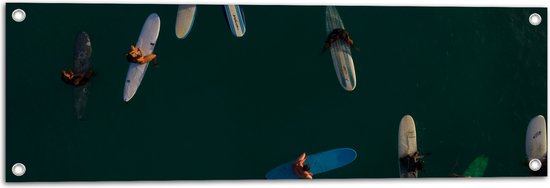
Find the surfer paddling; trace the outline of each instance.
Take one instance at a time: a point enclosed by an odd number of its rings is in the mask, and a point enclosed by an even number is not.
[[[306,159],[306,153],[304,153],[300,155],[300,156],[293,165],[293,170],[294,174],[301,178],[306,179],[313,179],[313,175],[310,171],[309,173],[310,167],[308,164],[303,164]]]
[[[402,164],[406,164],[407,168],[407,172],[411,173],[415,173],[418,171],[423,171],[424,169],[424,164],[423,160],[422,160],[424,156],[420,155],[420,153],[418,152],[416,152],[411,155],[407,155],[407,156],[401,158],[400,160]]]
[[[79,86],[86,84],[94,75],[95,77],[95,72],[92,70],[87,71],[85,72],[75,73],[71,70],[69,69],[68,71],[64,70],[62,70],[61,79],[66,83],[70,85]]]
[[[143,56],[141,50],[133,45],[130,45],[131,49],[130,52],[127,53],[126,56],[127,61],[133,63],[144,64],[152,61],[152,62],[155,66],[159,66],[158,65],[156,61],[157,59],[157,55],[153,53],[149,54],[150,55]]]
[[[349,34],[349,32],[344,29],[340,28],[339,28],[332,30],[330,34],[328,36],[325,42],[325,44],[323,50],[323,51],[330,48],[333,45],[331,44],[337,41],[337,40],[341,40],[345,42],[348,46],[355,48],[354,43]]]

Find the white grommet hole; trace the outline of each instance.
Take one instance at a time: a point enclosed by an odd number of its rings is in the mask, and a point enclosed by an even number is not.
[[[529,21],[531,24],[531,25],[535,26],[539,25],[542,21],[542,17],[537,13],[534,13],[529,16]]]
[[[12,166],[12,173],[16,176],[20,176],[24,175],[26,171],[26,166],[21,163],[17,163]]]
[[[534,171],[538,171],[542,166],[542,164],[540,160],[538,159],[532,159],[531,161],[530,159],[529,166],[530,170]]]
[[[17,9],[12,12],[12,19],[17,22],[21,22],[25,20],[26,16],[25,10],[24,12],[22,9]]]

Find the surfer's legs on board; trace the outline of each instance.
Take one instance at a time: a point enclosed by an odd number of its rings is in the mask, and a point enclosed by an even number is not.
[[[142,64],[144,64],[152,61],[156,59],[157,57],[157,55],[155,54],[150,54],[144,57],[139,59],[139,63]]]
[[[140,56],[141,57],[132,57],[132,55],[131,54],[127,54],[127,58],[128,62],[141,64],[145,64],[151,62],[156,66],[158,66],[156,61],[157,57],[157,55],[155,54],[150,54],[144,57]]]

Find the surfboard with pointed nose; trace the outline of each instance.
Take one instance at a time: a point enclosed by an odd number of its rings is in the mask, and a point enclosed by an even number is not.
[[[136,44],[136,47],[140,49],[143,55],[146,56],[152,53],[155,47],[156,43],[160,30],[160,20],[159,16],[155,13],[148,16],[142,28],[140,35]],[[126,103],[131,100],[137,91],[143,79],[149,63],[142,64],[134,63],[129,63],[129,67],[125,83],[123,98]]]
[[[343,40],[337,40],[331,45],[330,50],[334,66],[340,85],[347,91],[353,91],[356,86],[356,78],[354,64],[351,54],[351,49]],[[328,35],[335,29],[342,28],[340,29],[345,29],[343,22],[336,8],[332,6],[328,6],[326,9],[326,30]]]

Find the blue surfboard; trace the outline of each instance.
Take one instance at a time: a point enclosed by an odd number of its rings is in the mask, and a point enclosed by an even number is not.
[[[230,28],[233,35],[237,37],[243,37],[246,31],[244,16],[241,9],[238,5],[225,5],[225,11],[228,23]]]
[[[310,171],[314,176],[318,174],[339,168],[349,164],[355,160],[357,155],[355,150],[348,148],[340,148],[310,155],[307,155],[307,158],[304,164],[310,164]],[[299,177],[294,174],[293,171],[292,166],[295,160],[291,161],[283,164],[273,169],[266,174],[266,179],[298,179]]]

